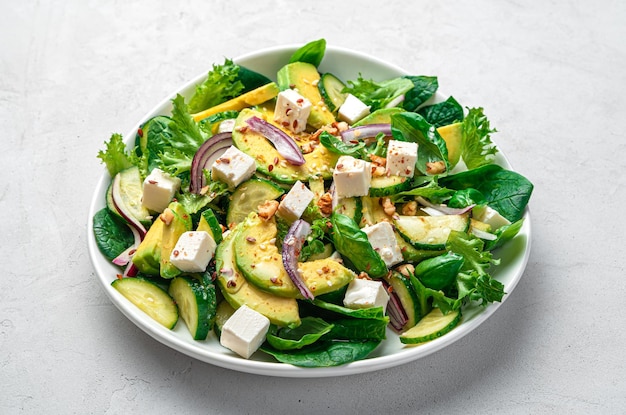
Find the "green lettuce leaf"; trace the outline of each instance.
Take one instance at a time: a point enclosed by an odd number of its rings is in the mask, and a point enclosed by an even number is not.
[[[462,132],[463,135],[462,144],[461,156],[467,167],[470,170],[493,162],[498,151],[496,147],[492,142],[490,137],[492,133],[498,131],[490,127],[489,119],[484,115],[483,108],[471,108],[463,121]]]
[[[342,92],[351,94],[358,98],[364,103],[370,107],[370,112],[383,108],[400,96],[411,90],[414,86],[413,82],[405,77],[400,77],[381,82],[376,82],[370,79],[366,79],[359,75],[358,79],[354,81],[348,81],[346,86]]]
[[[105,142],[106,150],[100,150],[97,156],[105,165],[111,177],[115,176],[119,172],[135,165],[137,159],[128,151],[121,134],[113,133],[108,142]]]
[[[244,85],[239,79],[239,66],[233,63],[232,60],[226,59],[223,65],[214,64],[212,69],[208,74],[206,80],[201,84],[196,86],[196,89],[189,102],[189,112],[196,113],[220,104],[239,95],[244,90]]]

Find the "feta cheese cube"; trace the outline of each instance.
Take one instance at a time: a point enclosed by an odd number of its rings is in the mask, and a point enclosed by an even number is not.
[[[345,197],[364,196],[368,195],[371,179],[371,163],[349,156],[341,156],[338,160],[333,172],[333,176],[336,195],[340,198]]]
[[[498,211],[488,206],[476,206],[472,211],[473,218],[479,221],[490,225],[492,230],[494,231],[503,226],[512,224],[511,222],[500,214]]]
[[[389,295],[383,285],[382,281],[357,278],[350,282],[346,291],[343,302],[345,307],[353,309],[357,309],[379,307],[383,307],[385,310],[389,299]]]
[[[277,212],[281,217],[289,221],[294,221],[300,218],[307,207],[314,198],[314,193],[308,189],[306,185],[300,181],[297,181],[280,203]]]
[[[247,359],[259,348],[264,341],[270,325],[270,320],[263,315],[245,305],[241,305],[235,312],[225,323],[222,329],[220,340],[221,345],[233,351],[243,357]]]
[[[401,249],[397,241],[392,225],[389,222],[383,221],[373,225],[364,227],[362,229],[366,234],[370,243],[376,252],[377,251],[387,266],[390,267],[403,261]]]
[[[155,167],[146,178],[143,183],[142,205],[149,210],[161,213],[166,209],[176,193],[180,189],[181,183],[180,178],[172,176]]]
[[[390,140],[388,146],[386,161],[387,172],[392,175],[396,175],[406,177],[413,177],[415,172],[415,166],[417,159],[418,144],[413,142],[407,142],[395,140]]]
[[[232,190],[240,184],[251,177],[256,170],[256,163],[254,158],[242,152],[234,146],[230,146],[214,163],[211,168],[211,172],[213,180],[219,180],[227,184]]]
[[[368,106],[359,99],[352,94],[348,94],[344,102],[340,107],[338,111],[338,117],[342,120],[350,124],[353,124],[363,118],[370,113],[370,107]]]
[[[184,272],[204,272],[206,269],[216,250],[216,243],[208,232],[204,231],[189,231],[182,234],[179,238],[170,256],[170,261],[175,267]]]
[[[285,127],[295,133],[301,132],[305,130],[308,118],[311,112],[312,106],[311,102],[296,91],[292,89],[287,89],[279,93],[276,100],[274,121]]]

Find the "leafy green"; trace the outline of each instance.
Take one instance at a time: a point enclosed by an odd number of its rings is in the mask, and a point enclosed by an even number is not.
[[[402,105],[405,110],[412,112],[416,111],[418,107],[434,95],[438,88],[438,81],[437,77],[431,76],[407,76],[403,78],[410,80],[412,84],[412,88],[406,91],[404,100]]]
[[[319,343],[294,351],[280,351],[273,348],[266,342],[261,346],[260,350],[271,355],[280,362],[308,368],[319,367],[327,367],[343,365],[348,363],[366,358],[380,343],[380,340],[369,340],[367,341],[328,341]]]
[[[524,223],[524,219],[521,219],[511,224],[502,226],[495,231],[496,239],[494,240],[490,240],[485,242],[485,249],[489,250],[493,250],[503,245],[507,242],[515,237],[519,232]]]
[[[97,156],[105,165],[111,177],[115,176],[119,172],[135,165],[135,162],[132,155],[128,150],[121,134],[113,133],[108,142],[105,142],[106,149],[99,151]]]
[[[320,134],[319,139],[320,143],[330,151],[334,153],[344,155],[348,155],[352,156],[356,158],[362,158],[366,144],[362,141],[356,144],[351,144],[343,142],[342,140],[331,134],[326,131],[324,131]]]
[[[336,249],[340,254],[349,259],[358,271],[367,273],[374,278],[379,278],[387,273],[387,268],[385,263],[377,252],[373,248],[366,235],[359,227],[357,223],[351,218],[345,215],[334,212],[331,216],[331,220],[333,227],[332,237]]]
[[[119,219],[107,208],[103,208],[96,213],[93,218],[93,226],[96,243],[100,251],[107,259],[111,260],[115,258],[133,244],[134,238],[132,233],[126,224]]]
[[[420,196],[434,203],[442,203],[451,197],[455,192],[453,190],[439,186],[436,180],[431,180],[422,185],[413,188],[409,190],[403,191],[390,196],[391,200],[395,203],[400,203],[412,200],[416,197]]]
[[[202,131],[199,126],[190,114],[189,109],[181,95],[178,94],[172,101],[173,106],[171,120],[169,126],[172,135],[168,137],[163,137],[166,142],[163,148],[161,159],[162,163],[161,168],[171,174],[175,176],[190,170],[193,157],[199,148],[209,137],[206,132]]]
[[[300,62],[304,62],[309,63],[317,67],[319,66],[324,56],[326,48],[326,39],[320,39],[318,40],[312,41],[306,44],[294,52],[290,58],[289,63]]]
[[[463,108],[451,95],[447,100],[433,105],[423,107],[418,110],[417,113],[423,116],[428,122],[436,127],[436,128],[458,122],[463,121],[464,117]]]
[[[360,309],[351,309],[340,305],[327,302],[317,298],[312,301],[312,304],[318,307],[344,316],[361,319],[384,319],[388,318],[384,315],[384,311],[382,307],[375,307]]]
[[[458,190],[472,188],[480,192],[485,198],[487,204],[511,222],[515,222],[522,218],[524,210],[528,203],[533,190],[533,184],[521,174],[505,169],[497,164],[489,164],[474,169],[439,178],[439,184],[451,189]]]
[[[189,104],[189,112],[196,113],[224,102],[239,95],[244,88],[244,84],[238,78],[240,67],[232,62],[233,61],[226,58],[224,64],[220,65],[214,64],[212,69],[208,74],[206,80],[201,84],[196,86],[195,92],[190,99]]]
[[[142,125],[142,135],[139,140],[141,153],[147,158],[147,163],[145,175],[154,169],[160,166],[161,154],[165,145],[172,139],[173,133],[170,128],[171,117],[159,115],[152,118]]]
[[[406,112],[391,115],[391,120],[392,132],[394,139],[404,141],[414,142],[418,143],[418,158],[415,166],[424,174],[429,174],[434,163],[443,163],[446,173],[451,168],[448,159],[447,145],[434,126],[430,124],[420,115],[416,113]]]
[[[461,190],[455,191],[451,198],[448,201],[447,205],[452,208],[464,208],[474,204],[482,204],[486,202],[485,196],[477,190],[472,188],[467,188]]]
[[[360,99],[364,103],[369,106],[371,112],[385,107],[397,98],[414,88],[413,82],[409,79],[405,77],[399,77],[380,82],[376,82],[370,79],[365,79],[360,74],[357,80],[347,82],[348,85],[343,89],[342,93],[349,93]]]
[[[328,336],[340,340],[384,340],[386,337],[386,329],[389,322],[389,318],[382,318],[380,319],[343,319],[333,320],[333,326]]]
[[[490,135],[498,130],[490,128],[489,119],[484,115],[483,108],[471,108],[463,121],[462,130],[463,137],[462,142],[461,156],[467,167],[470,170],[493,162],[498,151],[496,147],[491,141]]]
[[[447,252],[443,254],[432,258],[423,260],[415,266],[414,272],[418,279],[427,287],[436,290],[443,290],[449,287],[456,279],[457,275],[461,268],[464,262],[464,257],[458,254],[451,252]]]
[[[220,197],[229,193],[229,188],[226,183],[219,181],[215,181],[211,179],[210,171],[205,171],[207,191],[202,195],[189,192],[179,192],[176,196],[177,201],[182,204],[186,211],[190,214],[195,214]]]
[[[330,230],[329,226],[331,222],[326,218],[322,217],[312,221],[311,226],[311,230],[309,234],[306,238],[300,253],[299,261],[304,262],[313,255],[323,252],[325,248],[324,241],[326,235]]]
[[[268,334],[266,339],[271,346],[278,350],[293,350],[300,349],[317,341],[332,330],[333,324],[326,323],[323,319],[314,317],[302,317],[300,326],[293,328],[272,326]]]

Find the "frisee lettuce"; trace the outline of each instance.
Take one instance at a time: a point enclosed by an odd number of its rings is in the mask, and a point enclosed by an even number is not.
[[[202,84],[198,85],[189,102],[189,111],[196,113],[222,103],[239,95],[244,89],[244,85],[238,78],[240,67],[232,62],[232,60],[226,59],[223,65],[213,65],[212,69],[208,74],[206,79]]]
[[[135,165],[137,161],[136,157],[131,154],[128,150],[121,134],[113,133],[109,140],[105,142],[105,150],[100,150],[97,156],[105,165],[111,177],[115,176],[119,172]]]
[[[491,134],[498,131],[490,127],[489,121],[483,112],[483,108],[478,108],[470,108],[468,113],[463,120],[462,129],[463,136],[461,157],[469,170],[488,164],[492,164],[498,151],[491,139]]]

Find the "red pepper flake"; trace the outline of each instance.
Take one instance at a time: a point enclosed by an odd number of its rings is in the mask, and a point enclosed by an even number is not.
[[[227,287],[230,288],[236,287],[237,284],[236,283],[234,280],[228,280],[227,283]]]
[[[299,104],[303,104],[304,103],[304,99],[302,98],[298,98],[296,102]]]
[[[293,123],[293,128],[296,129],[298,125],[298,120],[294,120]]]
[[[176,257],[181,253],[177,250],[174,250],[172,253],[173,256]]]
[[[152,185],[159,183],[155,180],[151,180],[153,179],[149,180],[148,179],[149,184],[154,184]]]
[[[278,164],[279,160],[278,157],[275,157],[273,161],[274,164]]]
[[[268,171],[270,172],[274,169],[274,165],[270,164],[268,167]]]
[[[123,275],[121,274],[116,274],[117,279],[121,279],[119,280],[123,279]]]
[[[256,240],[254,237],[248,236],[246,237],[246,241],[251,242],[249,243],[253,243],[257,241]]]
[[[287,121],[283,121],[281,124],[285,127],[288,127],[289,126],[289,122]]]
[[[142,128],[139,128],[137,132],[140,137],[143,137],[143,132]]]

